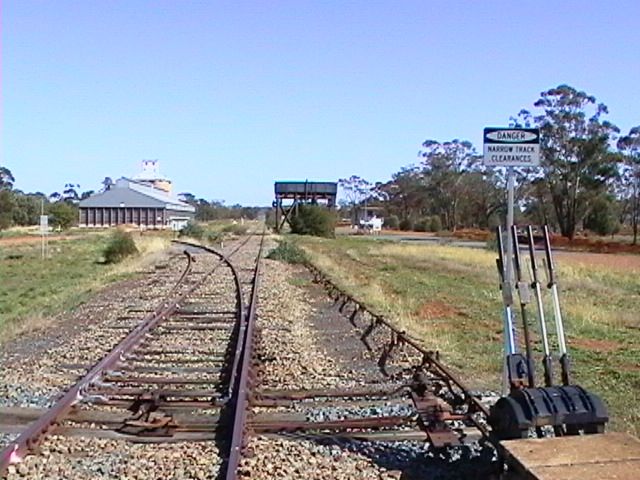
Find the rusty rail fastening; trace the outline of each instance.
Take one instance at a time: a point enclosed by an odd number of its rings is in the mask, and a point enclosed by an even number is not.
[[[238,318],[241,329],[243,324],[244,310],[240,281],[236,271],[228,257],[234,254],[248,242],[251,234],[230,253],[226,255],[213,249],[201,245],[185,242],[175,241],[175,243],[204,250],[221,258],[209,272],[188,289],[176,297],[170,298],[184,282],[191,270],[193,261],[192,256],[185,250],[185,254],[187,258],[187,266],[167,297],[151,312],[145,316],[139,324],[77,382],[42,415],[36,420],[12,442],[0,452],[0,474],[5,474],[10,465],[20,462],[25,455],[39,444],[45,436],[70,410],[74,405],[81,401],[89,387],[128,352],[144,339],[146,333],[177,310],[181,302],[203,284],[222,264],[226,264],[233,272],[238,297]],[[236,353],[241,352],[244,347],[241,334],[238,338]],[[230,392],[234,382],[229,382]],[[233,368],[237,369],[236,361]]]
[[[463,382],[459,379],[440,361],[438,352],[428,351],[416,340],[407,335],[407,333],[399,329],[382,315],[376,312],[364,302],[355,298],[333,283],[321,270],[311,263],[307,261],[306,266],[314,276],[314,281],[323,285],[336,304],[340,303],[339,312],[345,314],[344,310],[350,303],[354,309],[349,316],[349,320],[353,325],[358,314],[366,313],[372,319],[361,336],[361,340],[367,348],[372,350],[367,338],[376,328],[383,326],[392,332],[389,343],[383,347],[383,351],[378,363],[383,371],[388,357],[395,348],[401,343],[411,347],[422,355],[422,366],[445,383],[449,391],[455,396],[459,396],[453,391],[452,384],[456,386],[462,393],[462,400],[468,408],[468,418],[486,439],[490,439],[490,433],[486,425],[476,419],[472,414],[477,412],[484,416],[485,420],[489,415],[489,410],[481,403],[479,399],[473,396]]]

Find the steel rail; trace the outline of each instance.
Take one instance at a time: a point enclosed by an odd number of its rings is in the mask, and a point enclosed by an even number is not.
[[[232,272],[234,280],[236,292],[237,312],[236,324],[238,328],[236,343],[234,351],[234,359],[227,389],[226,395],[216,400],[220,403],[225,403],[232,397],[234,385],[237,377],[240,360],[244,346],[244,333],[246,321],[245,317],[246,313],[242,291],[242,287],[238,273],[235,267],[228,258],[225,257],[227,266]],[[175,243],[188,246],[196,247],[219,256],[219,252],[212,248],[184,241],[174,241]],[[241,246],[245,245],[254,234],[250,234]],[[233,255],[239,248],[232,252],[229,256]],[[261,242],[260,252],[262,247]]]
[[[334,283],[317,267],[308,261],[305,266],[313,273],[315,278],[319,281],[328,289],[336,294],[338,299],[349,302],[356,306],[358,311],[367,313],[373,318],[374,322],[385,327],[390,330],[404,343],[412,347],[423,356],[423,360],[427,366],[432,368],[437,374],[458,387],[463,393],[465,402],[476,411],[481,412],[485,417],[489,417],[489,410],[475,397],[470,392],[466,385],[437,358],[437,354],[424,348],[418,341],[408,336],[404,331],[400,330],[389,320],[362,301],[352,296]],[[485,437],[489,438],[489,431],[486,426],[471,416],[470,420]]]
[[[250,371],[253,358],[253,340],[255,325],[255,320],[258,302],[258,295],[261,266],[261,259],[265,236],[263,232],[255,267],[251,297],[246,317],[246,328],[244,334],[244,346],[242,354],[241,369],[236,392],[234,417],[229,456],[226,468],[225,480],[236,480],[247,428],[247,420],[249,404],[249,395],[252,387]]]
[[[125,353],[129,351],[142,340],[147,332],[178,309],[180,302],[202,285],[222,264],[231,265],[230,260],[222,253],[197,244],[190,244],[186,242],[174,242],[205,250],[219,257],[219,262],[215,264],[213,268],[189,289],[173,298],[166,297],[153,311],[146,315],[138,325],[77,382],[42,415],[36,420],[12,442],[0,452],[0,473],[5,474],[9,466],[20,462],[27,453],[32,450],[68,411],[82,399],[87,388],[100,376],[122,358]],[[187,266],[169,294],[174,293],[185,280],[192,269],[193,258],[186,250]],[[236,252],[249,241],[250,236],[234,249],[230,255]],[[236,286],[241,297],[240,285],[236,275]]]

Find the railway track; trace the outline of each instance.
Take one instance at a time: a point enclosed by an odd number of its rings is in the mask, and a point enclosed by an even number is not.
[[[246,421],[243,430],[236,429],[234,443],[245,448],[237,467],[231,463],[226,478],[307,478],[457,479],[461,478],[527,480],[590,478],[633,479],[640,462],[640,441],[626,434],[574,435],[502,441],[489,427],[490,409],[499,396],[492,392],[472,392],[440,359],[438,353],[425,350],[418,342],[396,328],[393,323],[335,285],[317,268],[308,264],[314,285],[322,286],[321,299],[306,298],[302,301],[313,306],[306,314],[311,340],[309,345],[299,344],[289,351],[282,347],[304,334],[305,323],[272,322],[278,317],[258,319],[247,381]],[[304,363],[294,376],[280,371],[285,363]],[[308,357],[297,355],[295,350],[307,347],[312,352]]]
[[[397,478],[458,478],[465,469],[484,479],[498,470],[497,451],[490,445],[486,419],[488,408],[479,396],[472,393],[443,366],[435,352],[429,352],[363,304],[336,287],[318,270],[310,266],[312,278],[319,298],[302,300],[314,305],[310,315],[316,322],[307,333],[303,324],[275,323],[272,318],[259,317],[248,375],[245,428],[234,439],[236,445],[244,445],[246,454],[236,465],[230,461],[226,478]],[[318,348],[296,344],[292,350],[273,348],[273,344],[286,345],[307,334]],[[290,376],[281,370],[288,363],[302,363],[302,371]],[[301,349],[312,350],[311,358],[298,358]],[[335,470],[335,462],[340,462],[341,468]]]
[[[78,381],[68,389],[45,411],[14,409],[12,417],[32,422],[0,453],[0,465],[9,478],[30,478],[36,472],[44,478],[66,478],[47,474],[47,463],[51,463],[51,454],[74,452],[79,442],[94,444],[93,455],[104,449],[117,451],[124,442],[135,444],[151,469],[137,473],[110,458],[101,466],[95,457],[92,462],[105,475],[112,474],[114,478],[131,475],[166,475],[181,471],[184,478],[215,478],[228,457],[227,428],[231,430],[246,334],[250,300],[256,287],[263,237],[250,235],[223,254],[214,250],[191,244],[183,244],[185,263],[182,275],[162,301],[140,321],[123,315],[107,328],[126,330],[128,334]],[[186,441],[192,451],[183,465],[162,465],[153,474],[153,447],[161,454],[183,454]],[[48,453],[44,456],[27,455],[39,450]]]
[[[0,424],[5,433],[13,426],[20,434],[0,455],[0,465],[9,478],[168,478],[172,479],[345,478],[415,479],[420,478],[499,478],[506,463],[521,475],[508,478],[560,478],[531,472],[559,472],[557,462],[546,455],[543,443],[499,442],[488,427],[489,407],[497,398],[492,392],[473,392],[443,364],[437,352],[429,351],[368,306],[341,289],[311,264],[302,279],[292,277],[291,267],[275,262],[264,270],[261,263],[264,236],[249,236],[220,252],[192,244],[182,243],[184,268],[177,282],[153,309],[137,309],[138,315],[121,315],[104,328],[121,333],[119,343],[47,408],[4,407]],[[593,435],[583,441],[610,446],[609,453],[622,452],[630,443],[628,438]],[[602,469],[622,466],[615,455]],[[535,450],[538,463],[533,466],[526,454]],[[579,436],[566,441],[582,445]],[[304,289],[295,287],[295,281],[308,285]],[[621,453],[619,458],[640,462]],[[539,462],[541,451],[547,462]]]

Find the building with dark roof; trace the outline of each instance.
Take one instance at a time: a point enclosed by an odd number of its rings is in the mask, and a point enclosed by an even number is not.
[[[79,202],[79,227],[108,227],[120,225],[131,225],[146,228],[179,230],[195,217],[195,207],[183,202],[172,196],[166,191],[144,181],[134,180],[122,177],[107,189]]]

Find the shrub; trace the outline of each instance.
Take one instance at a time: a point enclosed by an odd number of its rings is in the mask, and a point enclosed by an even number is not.
[[[273,209],[268,209],[265,215],[265,223],[268,228],[275,229],[276,227],[276,223],[275,210]]]
[[[288,241],[281,241],[276,248],[270,251],[266,258],[285,262],[293,264],[303,264],[308,260],[305,252],[292,242]]]
[[[128,256],[139,253],[132,236],[131,233],[120,230],[116,230],[111,236],[103,252],[105,263],[118,263]]]
[[[5,189],[0,189],[0,230],[7,229],[12,225],[13,221],[13,214],[16,204],[13,192]]]
[[[429,230],[430,224],[431,219],[428,217],[424,217],[422,218],[414,224],[414,230],[420,232],[426,232]]]
[[[207,242],[212,244],[220,242],[224,238],[224,234],[220,232],[208,232],[206,235],[206,240]]]
[[[48,211],[49,215],[51,215],[51,224],[54,228],[58,228],[65,230],[73,226],[77,219],[78,215],[78,208],[65,202],[60,201],[49,206]]]
[[[244,225],[240,224],[231,224],[224,226],[221,231],[225,233],[229,233],[237,235],[243,235],[247,233],[248,229],[248,227]]]
[[[620,229],[620,225],[617,218],[619,214],[613,200],[607,196],[602,196],[596,198],[592,203],[590,212],[586,217],[584,221],[584,227],[602,236],[617,233]]]
[[[397,229],[399,226],[399,220],[398,216],[394,215],[389,215],[391,216],[386,217],[384,222],[384,226],[387,228],[392,229]]]
[[[442,230],[442,223],[439,215],[433,215],[430,219],[428,229],[428,231],[433,232],[438,232]]]
[[[200,225],[194,222],[189,222],[186,226],[181,229],[179,233],[179,237],[188,237],[198,239],[202,239],[205,233],[204,228]]]
[[[413,230],[414,227],[412,219],[406,218],[399,222],[399,229],[403,231],[409,231]]]
[[[498,250],[498,242],[496,236],[497,235],[489,235],[485,243],[485,249],[489,250],[490,251],[497,252]]]
[[[311,235],[330,238],[335,237],[335,230],[336,218],[333,212],[323,207],[315,205],[299,205],[297,214],[293,216],[290,223],[292,233],[304,235]]]

